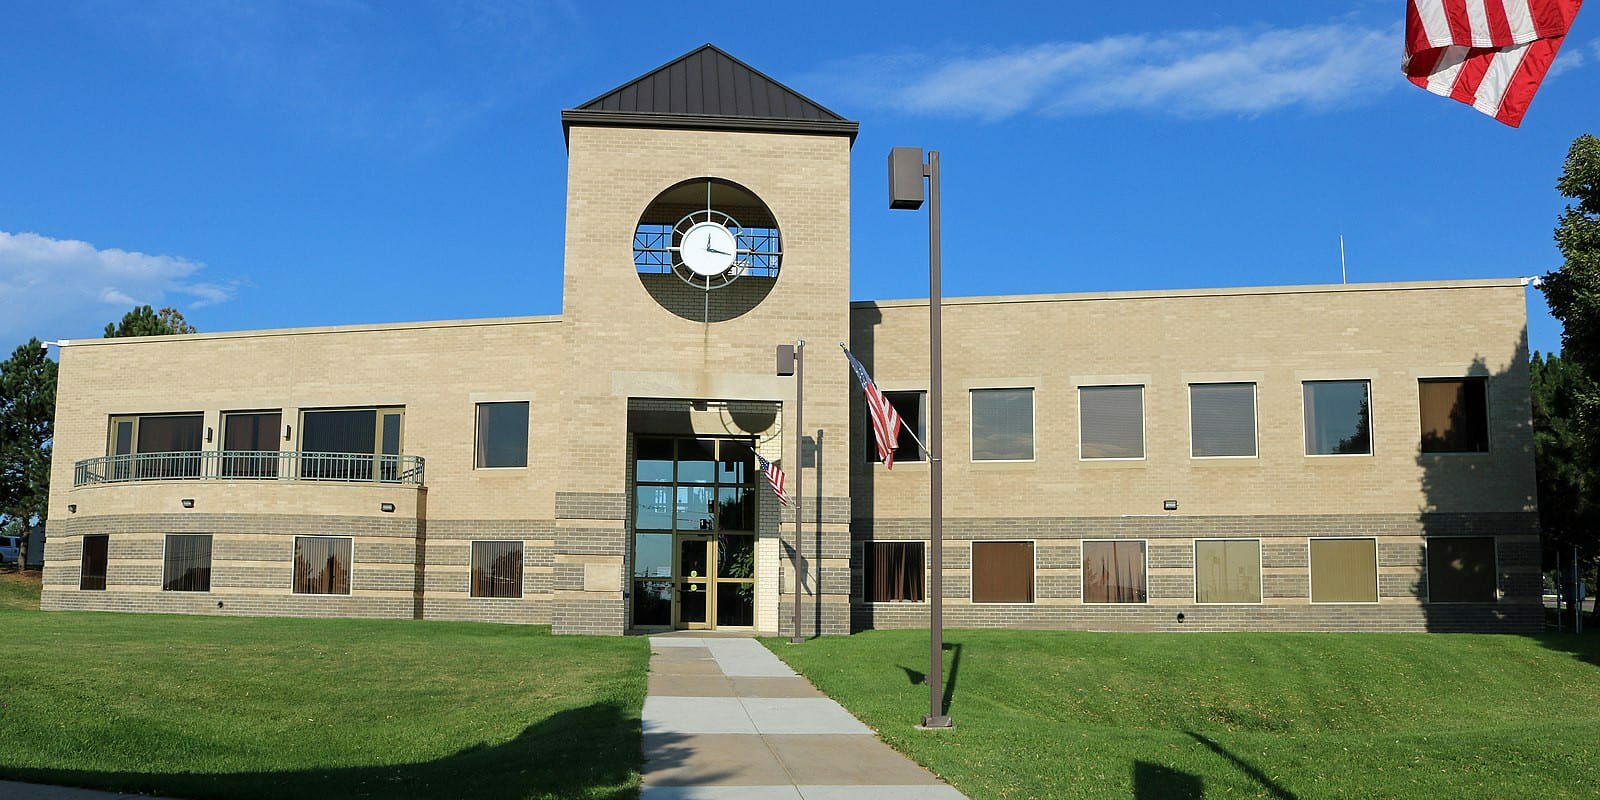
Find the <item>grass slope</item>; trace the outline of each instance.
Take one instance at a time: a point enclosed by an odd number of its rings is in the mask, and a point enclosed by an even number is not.
[[[812,641],[797,647],[769,641],[775,652],[875,729],[893,746],[931,768],[973,798],[1168,798],[1259,797],[1291,799],[1367,797],[1434,798],[1593,797],[1600,777],[1600,637],[1349,634],[1114,634],[954,630],[946,635],[947,696],[956,729],[922,733],[912,727],[929,706],[922,675],[928,656],[926,632],[896,630]]]
[[[648,656],[648,642],[638,638],[551,637],[547,629],[470,623],[192,617],[0,610],[7,689],[0,698],[0,741],[8,742],[0,778],[165,794],[193,798],[338,797],[635,798],[641,763],[638,729]]]
[[[8,569],[0,571],[0,610],[37,610],[40,597],[40,580],[38,572],[24,573]]]

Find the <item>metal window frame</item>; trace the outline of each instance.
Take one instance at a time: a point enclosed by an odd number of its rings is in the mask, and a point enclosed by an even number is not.
[[[1378,550],[1378,536],[1314,536],[1307,538],[1307,551],[1308,605],[1379,605],[1382,597],[1381,577],[1382,576]],[[1317,601],[1314,596],[1314,573],[1312,561],[1313,553],[1311,542],[1324,540],[1364,540],[1373,542],[1373,558],[1375,581],[1375,599],[1371,601]]]
[[[110,569],[109,534],[81,534],[80,539],[80,571],[78,591],[107,591],[110,584],[109,579]],[[106,540],[106,552],[104,572],[100,577],[102,586],[97,589],[83,587],[83,565],[86,554],[83,542],[90,538],[102,538]]]
[[[1149,578],[1149,539],[1140,537],[1114,538],[1082,538],[1078,540],[1079,548],[1080,594],[1079,600],[1081,606],[1089,607],[1150,606],[1151,596]],[[1090,543],[1113,543],[1138,541],[1143,545],[1141,553],[1141,566],[1146,585],[1146,596],[1142,602],[1090,602],[1086,600],[1086,569],[1084,553],[1084,545]]]
[[[871,576],[866,563],[863,564],[863,580],[861,593],[858,598],[861,603],[873,606],[906,607],[925,606],[929,604],[928,582],[931,577],[931,565],[928,558],[929,540],[923,539],[895,538],[897,539],[878,539],[862,540],[865,547],[880,543],[887,544],[917,544],[922,546],[924,582],[923,599],[919,601],[874,601],[869,598],[868,586]],[[863,555],[863,562],[867,562],[867,556],[864,548]]]
[[[526,599],[528,574],[527,563],[527,539],[474,539],[469,541],[469,560],[467,578],[469,599],[493,601],[521,601]],[[517,595],[512,597],[505,597],[474,594],[473,589],[473,571],[476,557],[475,546],[479,544],[505,544],[514,543],[519,545],[519,555],[522,576]]]
[[[508,400],[481,400],[473,402],[473,411],[474,433],[472,451],[473,471],[508,471],[527,470],[531,461],[532,427],[532,399],[510,399]],[[527,406],[527,434],[525,442],[523,464],[507,466],[485,466],[478,464],[478,445],[483,432],[481,424],[481,407],[487,405],[509,405],[518,404]]]
[[[1194,604],[1206,606],[1258,606],[1265,605],[1264,576],[1265,569],[1264,558],[1264,542],[1262,537],[1199,537],[1192,539],[1192,553],[1194,580],[1193,592]],[[1198,599],[1199,566],[1198,561],[1198,545],[1202,542],[1244,542],[1251,541],[1257,543],[1258,559],[1258,600],[1254,602],[1236,603],[1203,602]]]
[[[1037,386],[1001,385],[999,386],[976,386],[968,387],[969,411],[968,416],[969,464],[1029,463],[1033,463],[1039,460],[1039,442],[1037,422]],[[1033,457],[1026,459],[977,459],[973,450],[975,445],[973,401],[974,395],[981,391],[1025,390],[1029,391],[1031,439]]]
[[[352,596],[355,583],[355,537],[351,536],[325,535],[321,534],[297,535],[294,538],[291,551],[291,570],[290,581],[291,595],[312,597],[319,596],[344,597]],[[330,592],[302,592],[295,589],[296,578],[293,565],[298,555],[299,545],[301,539],[344,539],[350,541],[349,587],[344,593]]]
[[[1420,456],[1431,458],[1453,458],[1457,457],[1480,458],[1496,454],[1492,420],[1493,416],[1492,395],[1490,391],[1491,376],[1486,375],[1454,374],[1417,374],[1415,378],[1417,393],[1418,417],[1418,451]],[[1484,394],[1485,424],[1485,449],[1481,451],[1421,451],[1421,406],[1420,389],[1422,382],[1475,381],[1481,382]]]
[[[1302,430],[1302,450],[1305,458],[1327,459],[1374,458],[1377,454],[1377,417],[1372,377],[1357,378],[1302,379],[1300,398]],[[1364,382],[1367,388],[1369,449],[1368,453],[1315,453],[1303,452],[1309,448],[1308,438],[1310,430],[1306,416],[1306,385],[1314,383],[1353,383]]]
[[[975,539],[969,541],[968,572],[968,605],[1023,607],[1038,605],[1039,596],[1038,585],[1038,540],[1033,538],[1008,538],[1004,539]],[[975,566],[976,561],[972,551],[980,544],[1015,544],[1024,542],[1029,543],[1032,566],[1030,576],[1030,594],[1033,599],[1026,602],[1011,602],[981,601],[974,599],[973,594]]]
[[[1259,386],[1257,381],[1195,381],[1187,383],[1188,393],[1188,426],[1190,459],[1195,460],[1260,460],[1260,433]],[[1249,385],[1251,389],[1253,433],[1253,454],[1246,456],[1235,455],[1227,456],[1203,456],[1195,454],[1193,403],[1193,387],[1198,386],[1228,386],[1230,385]]]
[[[1450,534],[1424,537],[1424,552],[1423,571],[1426,581],[1426,591],[1422,601],[1428,605],[1452,606],[1498,604],[1504,600],[1505,592],[1500,582],[1501,572],[1498,546],[1500,538],[1493,534]],[[1435,601],[1432,597],[1433,582],[1430,556],[1432,541],[1441,539],[1486,539],[1490,541],[1493,558],[1493,572],[1495,580],[1495,599],[1488,601]]]
[[[1078,460],[1082,462],[1132,462],[1147,461],[1149,456],[1149,444],[1147,428],[1147,392],[1148,384],[1116,383],[1114,384],[1082,384],[1075,386],[1077,404],[1077,422],[1079,447]],[[1140,391],[1141,455],[1137,457],[1085,457],[1084,451],[1082,409],[1083,389],[1112,388],[1130,388],[1137,387]]]
[[[167,580],[166,576],[168,548],[171,538],[175,536],[204,536],[211,539],[212,550],[208,565],[208,572],[215,572],[215,535],[211,533],[181,533],[163,532],[162,569],[159,590],[164,593],[191,594],[211,594],[213,590],[214,575],[208,575],[207,588],[203,590],[183,590],[166,588]],[[109,571],[109,551],[108,553],[108,573]]]

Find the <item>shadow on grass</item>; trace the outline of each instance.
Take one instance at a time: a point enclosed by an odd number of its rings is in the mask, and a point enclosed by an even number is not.
[[[614,703],[599,703],[554,714],[502,744],[479,744],[441,758],[425,762],[319,769],[225,773],[102,771],[0,767],[0,779],[195,798],[338,798],[361,797],[392,798],[590,798],[594,800],[625,800],[638,797],[635,778],[642,765],[639,719]],[[666,767],[682,763],[691,752],[680,736],[651,735],[652,758]]]
[[[1186,731],[1187,735],[1230,763],[1248,776],[1265,790],[1266,795],[1281,800],[1298,800],[1297,795],[1281,785],[1256,767],[1225,748],[1214,740],[1202,734],[1192,731]]]
[[[1584,634],[1543,634],[1532,637],[1545,648],[1570,655],[1588,665],[1600,667],[1600,635],[1589,632],[1600,628],[1589,628],[1587,620]]]
[[[941,705],[942,713],[949,715],[958,679],[963,649],[963,645],[959,643],[944,642],[942,651],[952,653],[950,666],[945,675]],[[901,665],[901,668],[912,685],[925,685],[927,680],[927,673]]]
[[[1199,776],[1154,763],[1138,760],[1133,766],[1133,797],[1137,800],[1201,800],[1203,796],[1203,782]]]

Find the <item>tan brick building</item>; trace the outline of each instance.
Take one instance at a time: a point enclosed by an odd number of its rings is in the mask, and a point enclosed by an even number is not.
[[[849,342],[915,432],[926,424],[927,301],[850,302],[850,167],[856,125],[708,46],[563,114],[569,159],[563,308],[558,316],[72,341],[62,348],[44,604],[47,609],[459,619],[552,624],[558,633],[610,633],[678,627],[789,631],[794,518],[760,478],[761,457],[804,481],[803,626],[810,632],[926,623],[927,464],[908,434],[890,471],[878,463],[859,390],[834,342]],[[945,620],[955,625],[1115,629],[1532,630],[1541,622],[1523,284],[1521,279],[954,299],[945,305]],[[775,346],[806,339],[805,466],[796,455],[795,379],[774,374]]]

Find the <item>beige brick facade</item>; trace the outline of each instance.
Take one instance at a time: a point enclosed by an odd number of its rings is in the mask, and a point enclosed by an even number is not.
[[[926,603],[865,603],[864,549],[874,541],[927,539],[927,464],[868,465],[861,399],[835,343],[848,341],[886,390],[927,388],[927,303],[850,303],[850,137],[839,132],[575,123],[569,127],[564,291],[560,316],[77,341],[62,348],[44,608],[228,614],[341,615],[551,624],[556,632],[620,634],[630,629],[634,515],[632,449],[638,435],[742,436],[804,484],[802,625],[807,632],[924,624]],[[1127,629],[1520,630],[1538,627],[1538,567],[1523,286],[1514,280],[960,299],[945,308],[946,620],[955,625]],[[220,449],[224,412],[282,410],[282,451],[299,451],[303,409],[403,407],[402,453],[426,461],[422,484],[211,479],[74,484],[76,463],[107,455],[110,418],[121,414],[202,413],[208,451]],[[783,270],[773,283],[736,282],[712,301],[669,275],[639,276],[631,248],[642,211],[666,188],[695,177],[731,182],[758,196],[782,230]],[[1420,454],[1418,378],[1468,375],[1488,378],[1490,452],[1471,455]],[[1371,381],[1372,455],[1310,458],[1303,449],[1302,381],[1353,378]],[[1188,384],[1224,380],[1256,384],[1257,456],[1199,460],[1190,456]],[[1078,450],[1078,387],[1107,384],[1143,385],[1144,458],[1083,461]],[[1034,390],[1034,460],[978,463],[969,459],[969,390],[999,386]],[[756,524],[755,630],[792,630],[794,516],[763,491]],[[1498,601],[1447,606],[1428,602],[1425,551],[1431,536],[1494,535]],[[1334,605],[1310,602],[1308,541],[1327,535],[1377,539],[1378,602]],[[1262,603],[1232,607],[1195,604],[1195,540],[1217,537],[1260,539]],[[1083,604],[1082,541],[1137,538],[1147,544],[1149,602],[1127,605]],[[1035,602],[1002,606],[971,602],[973,541],[1032,541]],[[527,467],[475,469],[475,405],[506,400],[530,403]],[[349,536],[353,559],[347,596],[293,593],[294,536]],[[472,541],[520,541],[524,545],[521,598],[471,596]],[[213,535],[210,592],[162,591],[163,538],[183,532]],[[776,344],[807,341],[804,432],[814,449],[802,469],[796,454],[795,379],[772,374]],[[83,535],[109,535],[106,589],[79,589]]]

